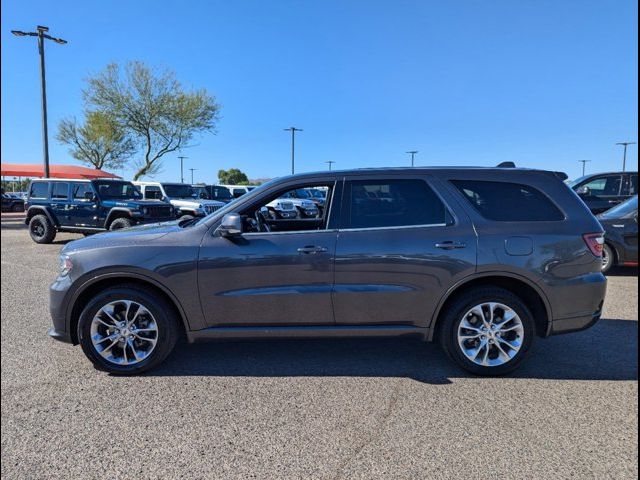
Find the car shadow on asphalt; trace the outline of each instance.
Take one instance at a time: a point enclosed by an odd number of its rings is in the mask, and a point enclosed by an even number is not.
[[[447,385],[455,378],[471,377],[449,361],[439,346],[409,339],[323,339],[317,340],[212,342],[192,345],[181,343],[165,363],[147,374],[153,376],[196,376],[309,377],[403,377],[430,384]],[[511,378],[573,380],[638,380],[638,322],[623,320],[603,320],[588,331],[537,340],[530,355],[520,369],[507,376]]]
[[[607,273],[607,277],[629,277],[638,276],[638,267],[614,267]]]

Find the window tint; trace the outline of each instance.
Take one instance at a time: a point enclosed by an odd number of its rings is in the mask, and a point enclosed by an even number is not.
[[[638,193],[638,174],[631,174],[630,177],[630,190],[627,195],[637,195]]]
[[[581,187],[585,187],[589,189],[590,195],[597,196],[619,196],[622,183],[622,175],[610,175],[606,176],[598,177],[582,185]]]
[[[451,181],[483,217],[496,221],[524,222],[529,221],[559,221],[565,218],[561,211],[543,194],[538,190],[530,186],[503,182],[479,181]]]
[[[163,197],[162,191],[161,191],[160,187],[156,186],[146,186],[144,192],[144,198],[150,200],[154,200],[156,199],[161,200]]]
[[[64,200],[68,199],[68,193],[69,183],[64,183],[54,182],[52,192],[52,199],[64,199]]]
[[[429,186],[422,180],[403,180],[365,181],[350,181],[347,188],[349,203],[345,228],[361,228],[392,227],[420,225],[447,224],[447,218],[446,207]]]
[[[48,198],[48,191],[49,183],[45,182],[35,182],[31,185],[29,197],[34,198]]]
[[[77,183],[73,185],[72,194],[73,200],[88,200],[88,195],[93,193],[90,183]]]

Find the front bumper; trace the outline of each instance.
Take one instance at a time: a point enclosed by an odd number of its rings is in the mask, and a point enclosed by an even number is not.
[[[72,282],[69,276],[57,278],[55,282],[50,286],[49,293],[49,307],[53,326],[47,333],[53,338],[68,343],[74,343],[67,320],[67,295],[71,286]]]

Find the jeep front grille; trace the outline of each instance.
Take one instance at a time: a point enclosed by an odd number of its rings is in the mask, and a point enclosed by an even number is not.
[[[147,211],[147,216],[151,218],[171,218],[173,215],[173,208],[170,206],[150,206],[146,207]]]
[[[209,214],[213,213],[221,208],[222,208],[222,206],[214,205],[205,205],[205,210],[207,214]]]

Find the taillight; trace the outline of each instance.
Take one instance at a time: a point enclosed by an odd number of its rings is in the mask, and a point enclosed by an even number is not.
[[[605,241],[603,233],[592,233],[583,235],[583,239],[590,250],[596,257],[602,257],[603,253],[604,245]]]

